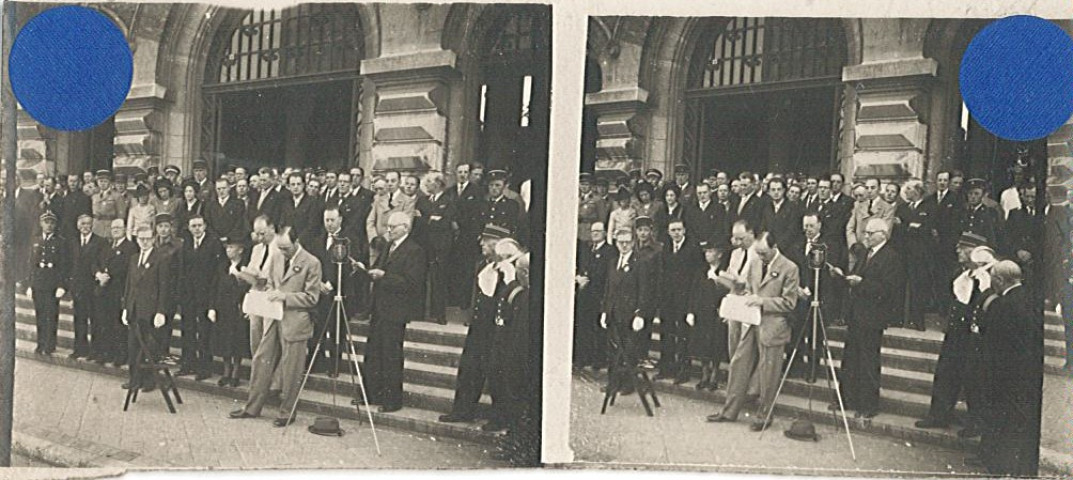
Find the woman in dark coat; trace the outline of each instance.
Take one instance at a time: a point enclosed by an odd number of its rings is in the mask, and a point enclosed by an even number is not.
[[[670,184],[663,191],[663,202],[653,217],[655,232],[659,241],[666,246],[670,241],[668,230],[669,223],[673,220],[681,220],[683,217],[684,207],[679,201],[681,194],[679,187],[674,184]]]
[[[695,387],[699,390],[706,388],[711,391],[716,390],[719,382],[719,363],[727,359],[727,327],[717,313],[723,299],[732,289],[731,281],[718,277],[718,270],[726,251],[713,242],[706,241],[701,242],[708,268],[693,280],[691,288],[689,309],[685,322],[691,327],[688,336],[687,363],[695,359],[701,362],[702,370],[701,380]]]
[[[235,387],[239,385],[238,373],[241,357],[250,357],[249,344],[249,323],[241,308],[244,297],[250,286],[237,276],[246,247],[243,238],[229,239],[226,248],[227,262],[218,268],[216,281],[217,289],[209,313],[209,318],[213,323],[210,339],[213,355],[222,357],[224,366],[223,377],[219,380],[218,385]]]
[[[200,190],[199,186],[196,182],[188,180],[182,186],[182,191],[183,199],[176,208],[174,217],[177,230],[174,234],[179,237],[188,242],[192,240],[192,235],[189,230],[189,226],[188,221],[191,217],[203,215],[203,203],[198,196]]]

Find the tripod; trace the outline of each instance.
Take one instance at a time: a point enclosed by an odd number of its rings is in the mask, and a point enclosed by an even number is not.
[[[641,360],[629,358],[628,347],[620,337],[615,329],[612,329],[608,341],[615,355],[609,370],[608,381],[600,415],[605,414],[608,406],[614,406],[620,387],[618,380],[620,378],[627,382],[638,395],[647,415],[651,418],[654,414],[646,395],[650,395],[655,407],[660,408],[661,406],[650,378],[640,364]]]
[[[344,295],[342,291],[343,267],[344,261],[336,261],[337,273],[336,293],[333,299],[333,303],[327,318],[319,334],[317,343],[305,373],[297,395],[299,399],[309,378],[316,359],[319,354],[324,342],[325,334],[329,328],[334,326],[334,335],[333,340],[337,346],[332,357],[332,374],[331,378],[333,406],[336,406],[336,395],[340,363],[340,358],[338,344],[341,338],[345,338],[349,360],[347,364],[350,370],[351,382],[351,387],[360,389],[378,456],[381,451],[361,371],[358,365],[356,350],[350,337],[351,332],[344,305]],[[297,399],[292,407],[288,418],[293,418],[298,404]],[[360,410],[355,403],[355,408],[358,412],[360,418]]]
[[[823,319],[820,289],[820,272],[825,264],[818,267],[812,267],[814,280],[813,284],[814,290],[809,308],[808,321],[796,339],[794,348],[787,363],[779,385],[765,418],[764,423],[765,427],[770,423],[775,406],[785,384],[798,353],[807,333],[811,331],[810,336],[809,354],[808,393],[809,398],[808,405],[810,418],[813,414],[812,405],[812,396],[818,360],[817,355],[817,348],[822,349],[826,356],[828,388],[833,388],[838,402],[840,415],[844,426],[852,458],[856,461],[856,456],[845,408],[832,356],[827,345],[827,334]]]
[[[141,331],[140,322],[136,321],[130,326],[138,343],[139,353],[134,365],[129,366],[137,372],[132,377],[122,411],[127,411],[130,404],[136,402],[140,388],[133,379],[149,377],[156,385],[160,389],[169,412],[173,414],[177,412],[168,391],[175,396],[175,403],[182,404],[182,400],[168,366],[158,360],[158,356],[153,353]]]

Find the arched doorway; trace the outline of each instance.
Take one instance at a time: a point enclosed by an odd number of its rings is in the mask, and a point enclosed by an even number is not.
[[[710,18],[702,28],[688,66],[685,97],[683,158],[690,166],[696,179],[713,167],[734,174],[744,171],[763,172],[795,172],[815,174],[837,170],[839,113],[842,92],[841,73],[846,61],[846,36],[840,19],[787,18],[740,18]]]
[[[359,67],[364,55],[362,26],[357,7],[347,4],[302,4],[282,10],[254,10],[234,13],[235,18],[216,34],[206,64],[202,88],[203,104],[201,132],[201,155],[217,170],[228,164],[254,169],[261,166],[298,167],[317,166],[334,169],[357,164],[361,87]]]
[[[543,6],[513,6],[505,8],[492,8],[480,17],[485,27],[478,30],[484,32],[479,51],[480,65],[480,89],[478,158],[484,159],[489,168],[500,168],[510,170],[515,183],[530,179],[543,177],[546,170],[549,126],[551,49],[550,34],[551,25],[550,8]]]

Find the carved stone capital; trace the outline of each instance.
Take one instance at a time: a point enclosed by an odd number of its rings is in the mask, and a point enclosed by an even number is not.
[[[625,172],[641,166],[645,147],[644,133],[647,125],[647,117],[640,114],[647,103],[648,92],[641,88],[632,88],[617,90],[608,90],[586,94],[586,105],[597,115],[596,170],[615,170]]]

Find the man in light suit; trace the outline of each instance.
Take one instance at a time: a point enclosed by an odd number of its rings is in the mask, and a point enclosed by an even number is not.
[[[864,185],[854,188],[854,197],[858,199],[854,205],[852,213],[846,226],[846,236],[850,257],[850,268],[866,254],[867,248],[864,243],[866,223],[873,218],[880,218],[886,221],[889,226],[894,224],[895,208],[881,198],[879,198],[880,184],[878,179],[868,179]]]
[[[796,306],[799,293],[799,271],[797,265],[779,253],[777,239],[770,233],[762,233],[757,239],[753,246],[758,257],[749,264],[746,286],[748,304],[761,308],[761,321],[759,325],[744,325],[742,338],[731,360],[727,399],[721,412],[707,417],[710,422],[734,422],[745,403],[750,381],[754,375],[759,375],[760,402],[754,422],[750,427],[752,431],[762,431],[770,425],[766,421],[768,413],[772,408],[781,374],[785,344],[790,341],[791,333],[789,318]]]
[[[313,316],[321,291],[321,266],[319,260],[296,243],[293,231],[286,227],[275,239],[284,263],[284,272],[279,284],[268,292],[268,300],[283,303],[283,319],[278,321],[272,321],[265,329],[264,337],[253,356],[249,397],[245,407],[230,413],[230,418],[251,418],[258,417],[268,397],[274,370],[279,369],[282,391],[279,416],[273,422],[276,427],[284,427],[294,422],[294,417],[290,415],[297,401],[306,357],[306,341],[313,336]]]

